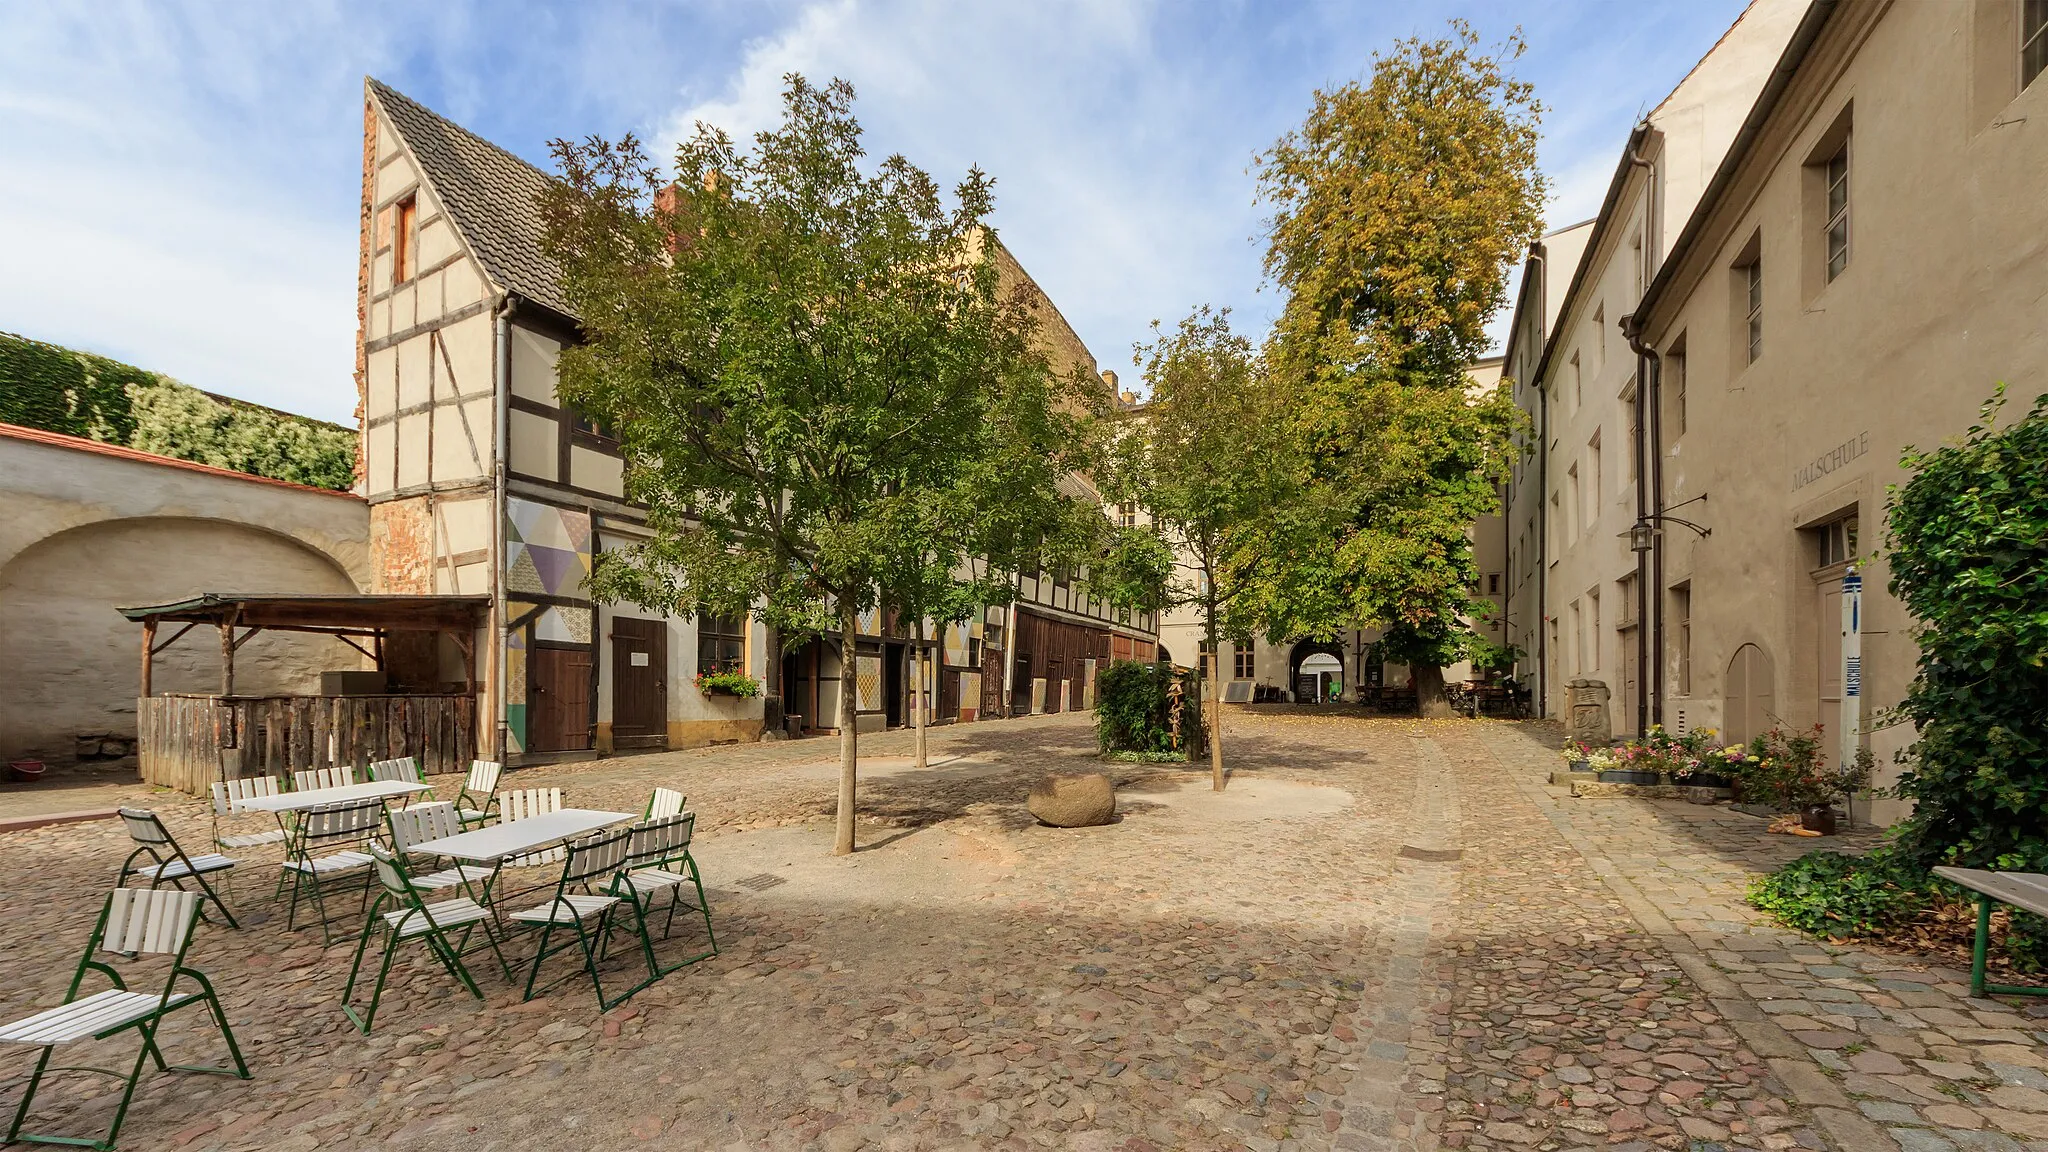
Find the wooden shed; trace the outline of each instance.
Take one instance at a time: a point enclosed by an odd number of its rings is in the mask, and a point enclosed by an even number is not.
[[[143,625],[137,717],[139,767],[143,781],[199,795],[221,774],[223,750],[236,750],[241,775],[278,775],[300,769],[412,756],[430,773],[465,771],[477,748],[477,642],[491,612],[488,596],[366,595],[316,596],[208,593],[177,603],[119,609],[126,618]],[[244,695],[235,693],[235,653],[251,636],[266,630],[330,635],[360,653],[368,667],[331,672],[318,694]],[[153,693],[152,657],[201,627],[210,629],[221,650],[221,684],[217,694]],[[464,671],[457,679],[442,676],[442,637],[460,653]]]

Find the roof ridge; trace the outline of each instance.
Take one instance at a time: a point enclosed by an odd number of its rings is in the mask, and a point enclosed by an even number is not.
[[[517,154],[487,139],[372,76],[366,76],[366,81],[382,98],[403,103],[420,113],[476,143],[526,168],[545,179],[552,181],[555,177]]]
[[[1644,119],[1653,119],[1671,100],[1677,93],[1707,62],[1728,40],[1762,0],[1747,0],[1743,9],[1708,50],[1700,57],[1660,100],[1658,104],[1644,114]]]
[[[329,489],[165,455],[131,447],[28,426],[0,422],[0,439],[9,439],[86,452],[143,463],[172,467],[211,475],[361,501],[362,497],[351,491]]]

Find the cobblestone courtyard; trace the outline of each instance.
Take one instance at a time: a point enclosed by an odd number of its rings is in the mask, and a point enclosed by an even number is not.
[[[1533,725],[1240,714],[1227,734],[1236,776],[1224,797],[1179,767],[1116,765],[1122,821],[1081,832],[1038,828],[1022,811],[1024,789],[1043,770],[1094,767],[1086,717],[1052,717],[936,730],[930,771],[909,771],[907,733],[864,739],[862,853],[829,857],[836,746],[828,741],[735,746],[521,771],[516,785],[562,784],[572,806],[637,810],[657,782],[688,791],[722,952],[600,1016],[585,982],[526,1004],[494,977],[480,1006],[415,951],[400,961],[372,1036],[360,1036],[337,1011],[351,946],[285,930],[269,899],[275,857],[246,852],[234,892],[243,932],[204,927],[192,961],[215,978],[256,1079],[162,1076],[147,1080],[121,1140],[129,1148],[971,1148],[1649,1148],[2048,1149],[2048,1006],[1967,1000],[1962,973],[1894,956],[1816,945],[1755,924],[1740,895],[1748,875],[1811,847],[1726,808],[1634,800],[1574,800],[1546,784],[1555,732]],[[8,926],[0,1020],[57,1003],[128,841],[114,820],[0,833],[0,922]],[[112,1103],[103,1086],[70,1079],[49,1089],[40,1130],[90,1130]],[[191,851],[208,842],[203,806],[163,794],[149,798]],[[213,1060],[204,1032],[179,1020],[170,1059]],[[10,1111],[30,1062],[18,1049],[0,1067]],[[70,808],[136,797],[139,788],[80,788]],[[0,818],[48,800],[7,791]]]

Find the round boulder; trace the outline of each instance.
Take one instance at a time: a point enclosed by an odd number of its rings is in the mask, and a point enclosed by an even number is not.
[[[1113,786],[1106,774],[1049,774],[1032,787],[1027,799],[1027,809],[1042,823],[1058,827],[1080,827],[1102,825],[1110,822],[1115,812],[1115,795]]]

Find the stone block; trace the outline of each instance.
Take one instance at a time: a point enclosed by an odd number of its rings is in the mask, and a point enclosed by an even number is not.
[[[1027,798],[1027,808],[1040,822],[1057,827],[1083,827],[1108,824],[1115,814],[1115,789],[1105,774],[1048,774],[1033,786]]]

